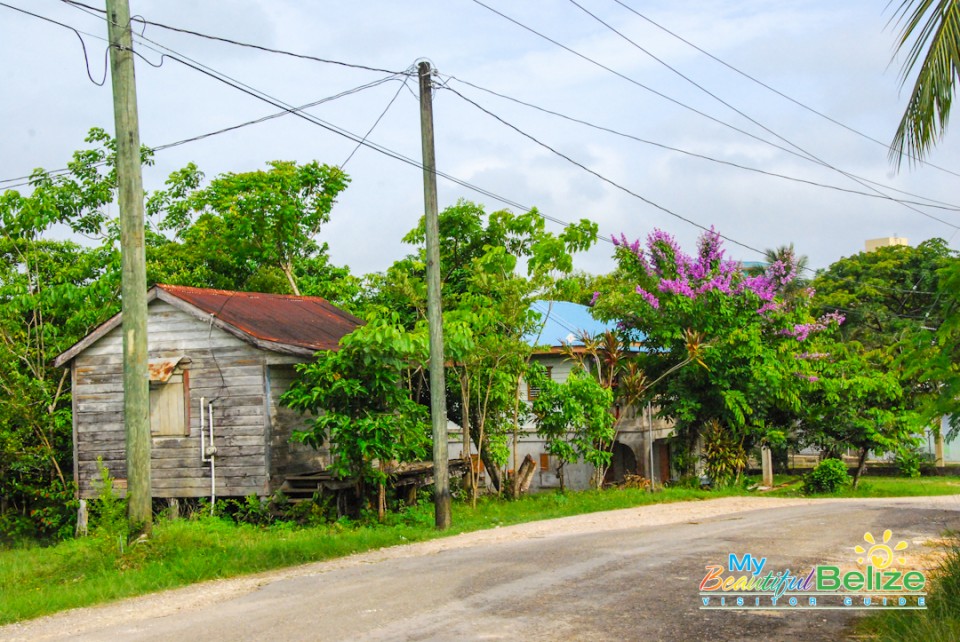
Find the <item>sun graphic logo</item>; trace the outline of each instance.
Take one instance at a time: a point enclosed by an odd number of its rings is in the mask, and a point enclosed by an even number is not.
[[[856,559],[858,564],[870,563],[877,569],[884,569],[890,566],[895,560],[899,565],[903,565],[907,562],[904,556],[898,556],[896,552],[905,550],[908,546],[908,542],[901,540],[892,547],[888,544],[892,537],[892,531],[888,529],[883,532],[881,543],[878,543],[870,532],[866,532],[863,539],[872,546],[866,549],[861,545],[854,546],[854,551],[861,556]]]

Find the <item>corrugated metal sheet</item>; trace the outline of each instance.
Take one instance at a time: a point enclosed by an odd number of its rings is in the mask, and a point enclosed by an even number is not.
[[[239,292],[157,284],[156,287],[260,340],[296,346],[313,350],[328,350],[337,348],[341,338],[363,323],[360,319],[334,306],[323,298],[315,297]]]
[[[184,357],[177,357],[168,359],[157,359],[149,360],[148,367],[149,380],[152,382],[162,383],[166,383],[175,370],[177,366]]]

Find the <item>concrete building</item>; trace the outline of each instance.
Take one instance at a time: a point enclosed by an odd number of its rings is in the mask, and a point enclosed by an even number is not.
[[[872,239],[865,240],[865,252],[872,252],[882,247],[899,246],[909,246],[908,239],[904,237],[897,237],[895,236]]]
[[[653,418],[651,427],[642,409],[618,408],[612,409],[619,419],[619,430],[613,448],[613,462],[605,478],[607,482],[621,482],[627,474],[638,474],[650,479],[651,473],[658,484],[670,479],[670,455],[668,438],[673,429],[672,424]],[[543,326],[538,335],[527,337],[528,343],[537,346],[532,358],[544,366],[553,380],[562,383],[566,381],[574,365],[563,352],[564,345],[583,346],[577,337],[586,332],[593,337],[613,328],[613,324],[605,324],[593,318],[588,307],[568,302],[550,301],[537,301],[532,307],[541,315]],[[520,462],[529,453],[537,464],[537,471],[531,486],[531,490],[559,488],[558,459],[546,452],[545,442],[537,436],[535,424],[528,420],[522,427],[523,434],[518,438],[515,454],[511,443],[511,454],[507,467],[513,469],[513,461]],[[583,461],[564,465],[564,479],[567,489],[588,489],[595,471],[593,466]],[[450,458],[460,458],[463,450],[460,427],[450,424]],[[522,402],[530,404],[539,391],[521,379],[518,394]]]

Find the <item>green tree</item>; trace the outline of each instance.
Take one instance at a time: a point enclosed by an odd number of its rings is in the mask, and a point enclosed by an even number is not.
[[[51,367],[54,358],[119,309],[119,254],[115,251],[116,231],[106,215],[106,206],[113,198],[116,184],[113,141],[101,130],[93,129],[86,140],[94,146],[74,153],[67,174],[55,176],[38,169],[31,177],[32,194],[25,196],[10,190],[0,196],[0,388],[5,400],[0,406],[0,538],[45,538],[66,536],[71,529],[73,492],[69,371]],[[56,225],[101,241],[101,245],[91,248],[48,238]]]
[[[897,47],[899,52],[906,50],[906,57],[902,66],[901,86],[907,85],[913,71],[917,70],[906,108],[895,133],[890,152],[891,159],[899,166],[904,156],[919,162],[944,135],[953,99],[954,87],[960,68],[960,3],[955,0],[902,0],[894,13],[893,20],[899,28]]]
[[[920,407],[924,420],[939,430],[941,416],[947,417],[950,428],[945,437],[949,440],[955,439],[960,433],[960,293],[960,259],[953,258],[938,272],[937,300],[940,304],[941,319],[926,319],[923,326],[904,357],[907,376],[916,378],[929,393]]]
[[[781,261],[771,264],[763,275],[747,276],[735,262],[725,259],[719,235],[711,231],[701,237],[696,254],[686,255],[669,234],[656,230],[648,236],[646,247],[619,239],[617,253],[618,266],[609,290],[597,293],[595,307],[598,317],[618,321],[627,341],[644,346],[637,356],[642,372],[655,381],[668,372],[673,373],[650,391],[662,417],[675,421],[680,453],[692,453],[706,427],[717,421],[731,436],[730,442],[747,451],[758,443],[781,444],[802,402],[802,381],[809,373],[809,364],[794,358],[812,333],[841,320],[831,315],[815,321],[809,314],[809,296],[786,299],[782,295],[793,274]],[[700,368],[677,368],[695,354]],[[688,457],[683,457],[686,468],[694,462]]]
[[[858,341],[867,350],[881,349],[901,354],[916,342],[924,326],[931,326],[940,316],[943,300],[938,295],[941,269],[948,265],[955,254],[943,239],[935,238],[920,243],[917,247],[901,246],[882,247],[872,252],[863,252],[838,260],[818,275],[811,284],[815,291],[814,310],[819,313],[840,312],[847,318],[841,329],[841,339]]]
[[[601,488],[604,476],[598,471],[605,471],[610,465],[612,457],[611,447],[616,436],[614,415],[610,412],[613,405],[614,397],[612,389],[603,385],[595,376],[587,373],[580,367],[574,367],[564,384],[554,381],[548,376],[545,368],[540,363],[532,363],[526,375],[531,385],[539,388],[540,392],[532,405],[532,413],[537,426],[537,434],[544,439],[546,451],[559,459],[558,473],[561,491],[565,489],[564,465],[582,460],[595,467],[598,472],[594,477],[596,487]]]
[[[547,231],[544,220],[535,209],[518,215],[505,210],[488,213],[479,205],[463,200],[439,214],[442,289],[445,332],[459,348],[447,346],[447,357],[453,365],[448,369],[448,413],[464,430],[464,457],[476,448],[497,490],[501,489],[501,470],[509,456],[509,435],[517,436],[523,409],[518,398],[519,382],[533,349],[529,338],[537,333],[539,315],[530,308],[535,299],[566,297],[573,282],[567,280],[573,269],[573,255],[590,247],[596,241],[597,225],[583,219],[556,234]],[[423,251],[425,231],[423,220],[405,237],[405,241],[421,249],[394,264],[385,274],[372,280],[371,294],[366,302],[370,314],[381,314],[386,310],[397,310],[409,328],[426,318],[425,261]]]
[[[887,247],[841,259],[819,274],[812,284],[815,289],[814,308],[818,312],[840,311],[847,317],[838,336],[843,343],[856,342],[864,360],[863,368],[869,368],[880,381],[894,376],[900,387],[899,403],[909,410],[923,411],[925,422],[939,430],[939,413],[951,414],[943,402],[948,399],[954,342],[947,319],[956,299],[953,290],[942,278],[950,273],[949,266],[957,264],[956,253],[950,250],[943,239],[930,239],[915,247],[901,246]],[[823,348],[822,352],[835,352],[829,348]]]
[[[853,484],[855,489],[866,468],[866,460],[869,453],[895,452],[915,445],[913,434],[919,427],[917,414],[907,405],[899,376],[889,358],[876,351],[867,354],[856,341],[836,342],[825,336],[818,341],[817,351],[800,355],[811,363],[814,374],[808,377],[809,389],[805,395],[797,426],[802,444],[816,446],[827,458],[839,458],[847,448],[858,452],[858,464],[854,473]],[[887,363],[875,363],[870,359],[885,359]]]
[[[385,510],[385,486],[388,476],[387,465],[391,462],[421,461],[427,456],[430,429],[427,408],[414,399],[415,389],[424,385],[423,368],[427,355],[427,336],[424,328],[412,334],[394,321],[373,321],[341,339],[339,350],[318,353],[316,362],[298,365],[299,378],[282,398],[284,403],[298,411],[313,413],[309,430],[294,433],[297,438],[316,447],[329,442],[332,459],[331,469],[343,477],[352,477],[364,484],[373,484],[378,490],[378,513],[382,521]]]
[[[326,249],[314,240],[323,224],[327,223],[336,198],[347,186],[349,179],[339,168],[313,162],[302,165],[285,161],[272,161],[269,170],[220,175],[204,188],[199,188],[203,174],[193,165],[171,175],[167,182],[167,188],[152,195],[148,201],[148,212],[160,217],[159,228],[176,230],[177,238],[193,248],[194,254],[222,267],[212,270],[236,281],[258,279],[260,283],[270,283],[269,271],[276,270],[285,278],[290,292],[297,295],[301,294],[296,272],[298,262],[320,255]]]

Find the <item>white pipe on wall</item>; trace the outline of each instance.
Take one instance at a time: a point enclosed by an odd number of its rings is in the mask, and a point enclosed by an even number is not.
[[[215,458],[217,450],[214,444],[214,417],[213,402],[207,404],[205,398],[201,397],[200,402],[200,421],[201,453],[201,462],[210,464],[211,478],[211,516],[215,511],[216,492],[215,481]],[[209,447],[207,446],[206,440],[209,436]],[[209,430],[209,435],[205,434],[205,429]]]
[[[208,450],[209,456],[211,475],[211,515],[214,511],[216,498],[215,475],[215,466],[216,448],[214,445],[214,418],[213,403],[211,402],[208,409],[209,431],[210,446]]]
[[[205,442],[205,436],[204,431],[206,427],[204,411],[205,407],[205,398],[201,396],[200,403],[200,421],[201,453],[201,461],[206,463]]]

